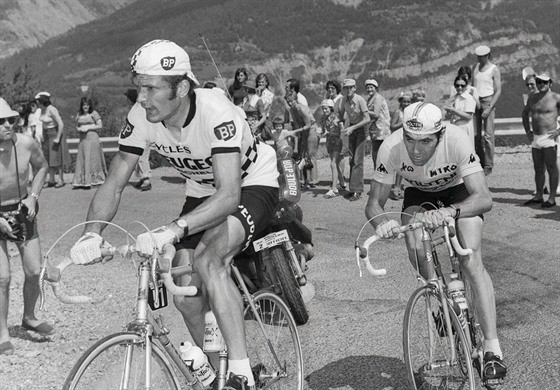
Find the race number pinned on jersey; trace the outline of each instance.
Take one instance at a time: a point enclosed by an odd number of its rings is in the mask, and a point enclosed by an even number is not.
[[[235,125],[233,121],[228,121],[230,122],[225,122],[221,124],[214,128],[214,132],[216,137],[220,140],[224,141],[228,141],[234,137],[236,133],[236,129]]]
[[[131,135],[134,128],[134,127],[126,118],[126,121],[122,129],[121,128],[120,138],[122,139],[126,138]]]

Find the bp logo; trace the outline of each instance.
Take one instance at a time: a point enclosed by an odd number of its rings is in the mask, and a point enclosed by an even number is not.
[[[120,138],[123,139],[124,139],[130,136],[131,135],[134,128],[134,127],[127,119],[125,124],[123,126],[120,133]]]
[[[162,68],[167,71],[172,69],[174,66],[176,62],[176,61],[175,57],[165,57],[161,59],[160,62]]]
[[[214,128],[214,133],[216,137],[220,140],[225,141],[232,139],[235,136],[236,132],[236,127],[233,121],[228,121],[230,122],[225,122],[221,124]]]

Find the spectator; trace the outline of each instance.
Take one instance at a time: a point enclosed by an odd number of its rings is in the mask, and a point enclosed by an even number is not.
[[[341,93],[342,89],[341,85],[340,84],[337,80],[333,79],[327,81],[325,85],[326,94],[325,95],[325,99],[329,99],[333,101],[335,104],[335,111],[336,109],[336,105],[340,100],[343,97]]]
[[[450,118],[450,122],[467,133],[472,142],[474,147],[474,127],[472,118],[476,108],[476,102],[473,96],[467,91],[468,85],[468,79],[464,76],[457,76],[454,81],[454,86],[457,92],[456,93],[451,104],[445,104],[443,107],[447,114]]]
[[[40,92],[35,97],[41,109],[41,115],[39,119],[42,121],[44,142],[43,145],[43,152],[49,166],[49,178],[45,186],[59,188],[65,186],[64,177],[64,164],[69,164],[69,155],[66,142],[66,138],[64,134],[64,124],[60,115],[56,107],[51,104],[50,93],[46,92]],[[55,183],[55,175],[58,171],[59,181]]]
[[[472,69],[468,66],[461,66],[458,70],[456,76],[462,76],[467,78],[467,84],[466,92],[472,95],[476,103],[476,109],[480,108],[480,102],[477,90],[472,84]],[[451,85],[450,90],[450,95],[449,93],[450,100],[453,100],[457,92],[454,85]]]
[[[391,122],[390,127],[391,133],[403,127],[403,121],[404,109],[409,106],[412,102],[412,91],[402,91],[398,98],[399,105],[398,109],[394,111],[391,117]],[[390,191],[389,198],[393,200],[398,200],[403,199],[404,193],[404,188],[402,184],[402,177],[400,174],[396,174],[395,178],[395,182],[392,186]]]
[[[89,189],[93,186],[102,184],[105,180],[107,170],[105,158],[99,138],[98,131],[103,128],[102,120],[98,112],[94,108],[91,98],[86,97],[82,97],[80,101],[80,106],[79,111],[75,118],[77,131],[80,139],[78,146],[78,150],[73,181],[73,189]]]
[[[541,208],[550,208],[556,206],[555,198],[559,175],[557,163],[557,141],[560,134],[557,119],[560,114],[560,94],[552,92],[550,88],[552,81],[549,75],[543,73],[536,76],[536,84],[539,91],[530,95],[522,113],[523,126],[531,143],[533,160],[535,173],[536,193],[534,197],[524,203],[524,205],[541,204]],[[543,190],[545,179],[545,169],[549,175],[550,192],[548,200],[544,203]],[[532,118],[529,123],[529,114]]]
[[[326,134],[326,146],[330,159],[330,163],[332,178],[332,182],[331,189],[323,197],[327,199],[339,196],[339,183],[344,183],[343,171],[341,165],[342,160],[341,155],[342,147],[343,143],[341,137],[341,131],[337,114],[335,112],[335,102],[331,99],[326,99],[320,104],[323,112],[322,123],[323,134]]]
[[[141,155],[135,168],[134,174],[139,180],[134,187],[142,191],[148,191],[152,189],[152,186],[150,181],[151,175],[151,168],[149,160],[150,154],[150,147],[146,147]],[[130,109],[137,102],[138,93],[136,89],[128,89],[124,95],[127,97],[127,102]]]
[[[371,151],[374,167],[375,170],[377,154],[380,146],[384,139],[391,133],[390,128],[390,117],[389,108],[386,100],[378,91],[378,82],[374,79],[365,80],[365,87],[368,94],[366,102],[371,121],[368,126],[369,136],[372,143],[372,151]]]
[[[365,127],[370,121],[370,117],[367,104],[364,98],[356,94],[356,81],[353,79],[345,79],[343,85],[346,95],[341,102],[339,116],[341,131],[349,135],[350,164],[350,178],[348,199],[351,201],[356,201],[360,199],[364,189],[364,172],[363,163],[365,152],[366,138]],[[343,123],[345,114],[347,117],[347,125]]]
[[[38,199],[48,171],[48,165],[38,144],[29,136],[15,133],[14,127],[18,118],[18,112],[12,110],[5,100],[0,97],[0,154],[2,158],[2,170],[0,170],[0,228],[0,355],[8,355],[14,353],[14,347],[11,341],[7,321],[8,315],[11,272],[7,246],[7,241],[14,242],[20,252],[25,276],[23,287],[24,304],[22,328],[44,335],[54,334],[54,327],[44,322],[40,322],[35,315],[35,308],[39,294],[39,277],[42,257],[37,226]],[[28,192],[27,180],[29,175],[30,165],[35,173]]]
[[[28,116],[28,128],[32,137],[41,145],[43,141],[43,130],[42,123],[40,119],[41,113],[41,109],[40,109],[36,100],[32,100],[29,105],[30,112]]]
[[[334,111],[337,115],[340,110],[340,104],[342,101],[343,95],[341,94],[342,88],[341,84],[335,79],[327,80],[325,87],[326,90],[325,99],[329,99],[333,100],[334,104]],[[340,155],[340,161],[339,166],[341,170],[342,174],[344,174],[345,168],[345,157],[350,157],[349,144],[348,137],[345,133],[341,133],[340,137],[343,143],[342,148]],[[344,180],[344,176],[342,176],[342,180],[340,180],[337,186],[338,192],[346,190],[346,185]]]
[[[420,88],[416,88],[412,90],[412,103],[420,102],[424,102],[426,97],[426,94],[424,89]]]
[[[299,141],[298,152],[302,162],[302,170],[304,182],[302,186],[304,190],[308,188],[315,188],[318,181],[317,160],[317,152],[319,140],[319,136],[315,120],[308,106],[303,105],[296,100],[296,94],[287,93],[285,97],[290,115],[293,119],[292,126],[294,131],[301,130],[301,137]]]
[[[243,100],[241,106],[246,115],[247,119],[252,119],[249,121],[253,135],[260,135],[263,140],[269,139],[266,136],[262,137],[264,129],[264,125],[266,120],[266,115],[264,103],[256,94],[256,86],[255,82],[251,80],[247,80],[244,85],[247,95]]]
[[[289,79],[286,81],[285,90],[286,94],[292,94],[296,97],[297,102],[305,106],[309,106],[306,98],[300,92],[300,81],[297,79]]]
[[[475,111],[475,148],[479,156],[486,175],[492,174],[494,162],[494,127],[495,107],[501,94],[501,77],[499,68],[490,61],[491,55],[491,51],[488,46],[482,45],[475,48],[475,53],[478,63],[474,66],[473,74],[474,86],[477,90],[480,102],[480,108]]]
[[[268,77],[265,73],[261,73],[256,76],[255,82],[257,87],[256,91],[257,95],[263,102],[266,115],[266,119],[268,119],[270,113],[270,109],[274,98],[274,94],[269,88],[270,85]]]
[[[233,82],[228,89],[229,95],[233,102],[236,106],[240,106],[247,95],[244,85],[248,78],[248,71],[244,68],[238,68],[235,73]]]
[[[298,129],[294,130],[288,130],[284,128],[284,120],[280,117],[276,117],[273,121],[273,130],[271,137],[274,142],[274,146],[277,152],[277,155],[282,152],[285,148],[289,147],[293,150],[293,146],[294,144],[293,139],[295,135],[303,130],[303,128]]]

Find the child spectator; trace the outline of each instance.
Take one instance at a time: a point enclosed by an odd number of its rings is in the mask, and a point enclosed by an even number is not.
[[[273,126],[272,138],[274,141],[274,146],[278,153],[282,151],[287,147],[293,148],[294,145],[293,138],[299,132],[303,131],[303,128],[298,129],[294,130],[288,130],[284,128],[284,122],[283,118],[279,117],[275,117],[272,122]]]
[[[343,188],[344,184],[344,180],[342,166],[341,164],[342,158],[341,154],[343,142],[341,137],[341,133],[339,125],[339,119],[334,110],[335,102],[331,99],[325,99],[321,104],[323,113],[322,128],[324,134],[326,134],[326,141],[327,151],[329,155],[332,175],[332,184],[331,188],[323,197],[327,199],[335,197],[340,195],[337,186],[339,183]]]

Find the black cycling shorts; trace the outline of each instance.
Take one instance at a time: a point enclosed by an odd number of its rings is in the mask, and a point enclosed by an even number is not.
[[[405,189],[402,211],[403,211],[412,206],[420,206],[427,210],[433,210],[442,207],[446,207],[452,204],[460,202],[466,199],[470,195],[464,183],[458,185],[438,192],[429,192],[423,191],[414,187],[409,187]],[[482,214],[478,216],[483,219],[483,215]]]
[[[244,227],[245,233],[245,237],[242,251],[248,248],[254,237],[264,230],[269,224],[274,214],[276,206],[279,200],[279,189],[274,187],[262,186],[249,186],[241,188],[241,195],[240,204],[237,211],[231,215],[238,219]],[[194,249],[200,241],[205,231],[202,231],[183,238],[175,245],[176,249]],[[201,198],[187,197],[182,209],[180,216],[188,213],[193,210],[205,201],[208,197]]]

